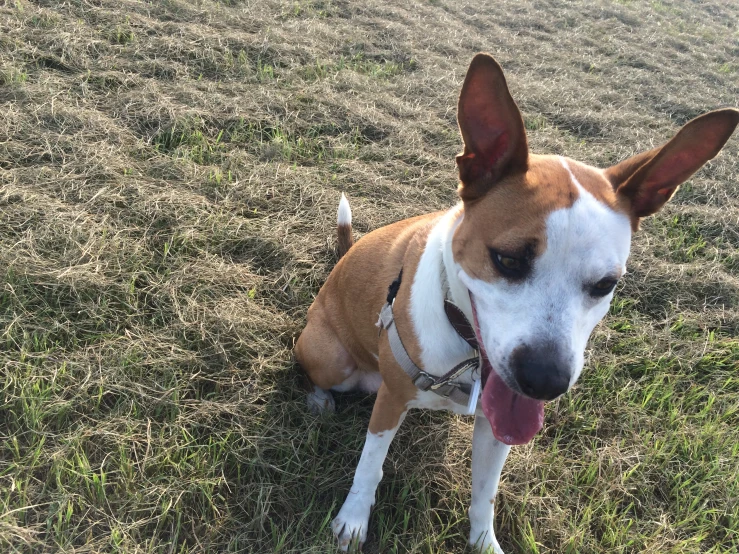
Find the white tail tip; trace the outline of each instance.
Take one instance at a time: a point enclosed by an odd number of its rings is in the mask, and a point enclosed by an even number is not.
[[[344,193],[342,193],[338,208],[337,217],[337,225],[345,225],[349,226],[352,222],[352,215],[349,203]]]

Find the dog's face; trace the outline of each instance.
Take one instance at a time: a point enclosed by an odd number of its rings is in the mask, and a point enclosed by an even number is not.
[[[497,372],[512,389],[535,398],[549,400],[565,392],[576,380],[583,366],[586,342],[595,325],[606,314],[615,286],[625,271],[631,233],[631,219],[619,207],[615,193],[602,172],[556,157],[532,157],[527,172],[504,180],[483,197],[465,207],[464,217],[454,236],[453,249],[462,280],[472,294],[486,355]],[[580,178],[574,177],[573,166]]]
[[[466,150],[457,158],[461,183],[459,192],[464,202],[464,217],[454,233],[453,252],[461,279],[470,291],[483,350],[494,370],[512,391],[539,400],[552,400],[574,385],[583,367],[585,346],[592,330],[608,311],[614,288],[625,272],[632,230],[637,230],[640,218],[658,211],[680,184],[719,152],[739,121],[739,110],[714,111],[690,122],[667,145],[636,156],[604,171],[557,156],[529,155],[521,114],[510,96],[500,66],[488,55],[478,55],[472,62],[459,100],[459,123]]]

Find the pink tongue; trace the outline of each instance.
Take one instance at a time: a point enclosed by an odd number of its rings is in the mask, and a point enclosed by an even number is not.
[[[492,428],[493,433],[497,440],[509,445],[518,445],[528,443],[542,429],[544,418],[544,402],[540,401],[518,394],[508,387],[502,379],[492,367],[488,359],[481,339],[476,307],[471,295],[471,302],[475,331],[480,349],[483,366],[480,371],[483,377],[488,376],[482,392],[482,409]]]
[[[494,435],[499,441],[509,445],[518,445],[527,443],[536,435],[543,426],[544,416],[544,402],[523,396],[510,389],[489,364],[488,359],[482,358],[489,371],[487,381],[482,392],[482,408],[485,415],[491,424]]]

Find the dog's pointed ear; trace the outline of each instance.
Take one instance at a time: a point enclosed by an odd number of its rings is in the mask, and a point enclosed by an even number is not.
[[[459,194],[463,200],[470,201],[481,197],[498,181],[508,173],[525,170],[528,162],[528,146],[522,116],[509,91],[500,65],[488,54],[481,53],[475,56],[469,67],[458,102],[458,121],[464,144],[464,152],[456,157],[460,178]]]
[[[654,214],[673,196],[677,188],[709,160],[715,157],[729,138],[739,122],[739,110],[728,108],[707,113],[690,121],[665,145],[635,156],[605,170],[605,174],[613,186],[619,196],[626,199],[631,208],[631,213],[636,223],[640,218]]]

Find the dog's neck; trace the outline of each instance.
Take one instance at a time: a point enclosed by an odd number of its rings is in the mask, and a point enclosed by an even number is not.
[[[456,332],[449,321],[444,310],[444,301],[447,291],[451,300],[460,308],[468,319],[472,321],[472,312],[468,290],[462,283],[458,276],[460,268],[453,258],[452,243],[454,232],[464,216],[462,206],[458,205],[446,212],[434,225],[428,236],[415,274],[412,278],[410,311],[415,334],[422,351],[420,363],[424,370],[436,376],[444,374],[451,367],[470,356],[470,347]]]
[[[454,261],[453,256],[452,243],[455,230],[462,221],[464,217],[464,209],[459,205],[449,211],[457,215],[453,219],[447,233],[442,236],[442,242],[441,246],[442,256],[442,266],[445,276],[450,300],[461,309],[469,321],[472,321],[472,309],[469,291],[459,278],[459,274],[461,267]]]

